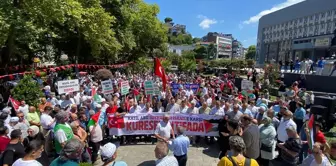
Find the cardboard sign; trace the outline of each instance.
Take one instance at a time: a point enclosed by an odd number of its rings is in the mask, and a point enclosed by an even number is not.
[[[109,94],[113,93],[113,87],[112,82],[109,78],[109,80],[106,80],[101,82],[102,88],[102,93],[105,94]]]
[[[79,89],[79,80],[77,79],[73,79],[75,80],[69,80],[59,81],[57,82],[58,88],[58,93],[60,94],[69,93],[77,91],[79,91],[80,87]]]
[[[144,84],[145,91],[146,95],[153,95],[154,93],[154,85],[153,81],[145,81]]]
[[[253,82],[248,80],[242,80],[241,85],[241,90],[253,90]]]
[[[129,82],[127,81],[122,81],[121,84],[121,95],[125,95],[129,93],[130,85],[129,87]]]

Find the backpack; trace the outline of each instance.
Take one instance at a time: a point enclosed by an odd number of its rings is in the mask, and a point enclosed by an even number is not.
[[[251,164],[251,159],[247,158],[245,158],[244,166],[250,166]],[[238,166],[236,162],[235,162],[231,156],[227,158],[232,162],[233,166]]]
[[[3,164],[4,156],[7,152],[12,151],[14,154],[15,157],[15,149],[11,147],[9,147],[5,149],[0,155],[0,165],[2,166]],[[15,159],[15,158],[16,157],[12,158]],[[14,164],[14,161],[13,162]]]

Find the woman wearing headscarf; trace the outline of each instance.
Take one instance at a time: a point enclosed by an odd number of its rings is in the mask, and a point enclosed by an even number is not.
[[[60,156],[51,162],[50,166],[78,166],[79,164],[79,159],[83,151],[84,147],[82,143],[77,139],[69,139],[71,140],[67,141],[60,153]]]
[[[27,131],[28,132],[28,136],[24,139],[23,144],[25,148],[29,147],[30,142],[34,140],[36,140],[45,143],[45,139],[44,135],[40,132],[40,128],[36,126],[33,125],[32,127],[31,125]],[[48,156],[44,150],[41,154],[42,155],[38,158],[36,160],[43,165],[49,165],[50,163]]]
[[[276,143],[275,139],[276,135],[276,131],[272,123],[272,119],[269,117],[264,117],[261,122],[260,129],[260,142],[261,146],[260,151],[261,151],[260,160],[260,164],[264,166],[269,166],[270,162],[270,160],[272,160],[276,157],[275,146],[276,148]]]

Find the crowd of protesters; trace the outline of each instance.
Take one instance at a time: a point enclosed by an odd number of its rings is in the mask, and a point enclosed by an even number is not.
[[[156,165],[163,166],[186,166],[189,146],[197,146],[203,142],[210,144],[217,142],[220,150],[218,166],[252,165],[292,165],[315,166],[320,165],[325,166],[332,165],[329,159],[336,157],[336,144],[329,145],[321,131],[322,123],[315,122],[313,126],[315,130],[314,144],[309,144],[312,142],[307,124],[310,118],[309,108],[314,102],[313,93],[300,88],[297,82],[290,86],[282,89],[275,100],[271,100],[267,90],[263,90],[258,74],[255,70],[251,76],[255,89],[244,94],[234,86],[235,75],[227,74],[216,77],[206,77],[169,74],[169,83],[176,83],[181,85],[177,91],[171,89],[169,84],[166,91],[161,90],[159,95],[149,96],[144,93],[144,80],[153,80],[162,90],[163,82],[149,74],[127,76],[116,72],[112,81],[114,85],[114,93],[105,96],[101,90],[100,81],[88,76],[81,78],[80,91],[67,94],[54,95],[50,90],[50,85],[44,86],[45,98],[41,99],[38,107],[30,106],[23,101],[18,109],[9,106],[3,109],[0,115],[0,165],[11,166],[36,166],[40,165],[63,166],[77,165],[81,162],[110,166],[126,166],[125,162],[116,160],[117,156],[117,146],[109,141],[113,136],[109,134],[106,117],[110,114],[117,116],[123,116],[128,113],[145,113],[160,112],[165,113],[162,121],[158,123],[153,136],[157,139],[155,151]],[[175,132],[168,119],[171,113],[198,114],[205,114],[223,117],[218,124],[219,137],[197,137],[186,136],[184,127],[178,127]],[[129,144],[143,141],[156,142],[151,136],[140,136],[140,139],[132,136],[120,136],[120,144]],[[121,95],[119,83],[126,80],[130,83],[130,92],[126,95]],[[182,84],[193,83],[201,85],[198,90],[186,89]],[[88,124],[90,120],[98,111],[103,116],[93,125]],[[169,150],[173,151],[174,156],[169,156]],[[96,90],[96,94],[93,98],[92,89]]]

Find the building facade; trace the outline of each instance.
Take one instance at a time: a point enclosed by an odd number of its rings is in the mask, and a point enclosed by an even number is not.
[[[194,50],[196,46],[194,45],[168,45],[168,51],[174,53],[178,54],[180,56],[182,55],[183,51],[189,51]]]
[[[262,17],[259,21],[257,45],[257,60],[258,64],[264,64],[265,62],[276,61],[287,61],[308,58],[315,60],[321,57],[331,56],[329,49],[334,30],[336,27],[336,0],[307,0],[302,2],[269,14]]]
[[[206,35],[208,36],[203,37],[203,41],[210,42],[214,43],[217,47],[217,52],[216,59],[219,58],[231,58],[232,54],[232,44],[233,38],[231,34],[225,34],[213,32],[211,32]]]
[[[232,57],[236,59],[239,59],[244,58],[244,49],[242,43],[237,40],[233,40],[232,43]]]

